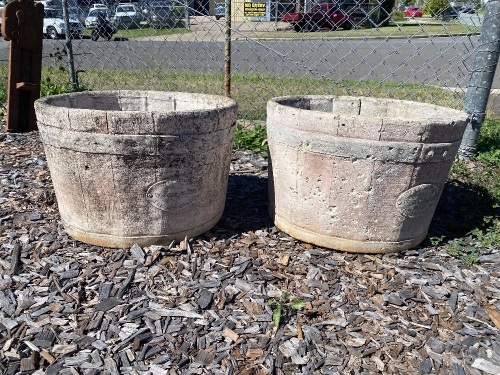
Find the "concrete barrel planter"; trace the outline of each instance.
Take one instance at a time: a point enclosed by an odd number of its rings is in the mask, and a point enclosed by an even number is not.
[[[187,93],[141,91],[108,91],[65,94],[39,99],[35,104],[38,125],[53,183],[63,224],[68,234],[86,243],[109,247],[128,247],[135,243],[140,245],[165,244],[203,233],[215,225],[222,215],[225,201],[232,145],[235,129],[237,105],[232,99],[217,96]]]
[[[405,101],[359,97],[302,96],[274,98],[267,103],[267,127],[270,158],[269,196],[271,216],[278,227],[295,238],[324,247],[351,252],[376,253],[394,252],[415,247],[425,239],[437,204],[462,138],[468,117],[464,112],[428,104]]]

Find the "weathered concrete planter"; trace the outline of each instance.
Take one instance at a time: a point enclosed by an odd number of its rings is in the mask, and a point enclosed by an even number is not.
[[[275,98],[267,103],[267,126],[270,157],[270,214],[279,228],[296,238],[321,246],[351,252],[381,253],[398,251],[414,247],[425,239],[429,226],[465,129],[467,117],[464,112],[422,103],[359,97],[303,96]]]
[[[68,234],[76,239],[92,244],[110,247],[128,247],[135,243],[142,245],[164,244],[203,233],[215,225],[220,218],[224,208],[232,144],[234,136],[237,106],[233,100],[224,97],[187,93],[141,91],[109,91],[105,92],[90,92],[60,95],[40,99],[35,104],[38,125],[48,162],[63,224]]]

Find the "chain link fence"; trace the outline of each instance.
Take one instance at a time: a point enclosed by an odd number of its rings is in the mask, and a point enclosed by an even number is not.
[[[239,102],[241,119],[264,120],[266,102],[271,97],[299,94],[341,94],[396,98],[421,101],[461,108],[470,77],[484,16],[481,2],[436,5],[437,1],[405,3],[388,0],[351,0],[323,3],[306,0],[287,2],[268,0],[234,0],[223,3],[194,0],[143,0],[125,5],[106,2],[102,4],[66,4],[69,23],[80,22],[82,37],[66,40],[64,34],[55,35],[45,30],[50,38],[44,41],[43,64],[43,79],[52,83],[73,81],[75,85],[91,90],[132,89],[183,91],[230,95]],[[110,38],[91,39],[92,17],[100,9],[117,30]],[[497,74],[492,88],[500,88],[500,78]]]

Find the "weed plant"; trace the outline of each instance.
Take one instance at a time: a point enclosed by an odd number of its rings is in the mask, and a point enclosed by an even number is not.
[[[233,147],[236,149],[240,149],[249,150],[254,152],[260,155],[264,158],[268,156],[267,142],[266,127],[260,124],[256,124],[255,126],[248,127],[238,124],[237,127],[234,144]]]
[[[437,210],[430,228],[429,242],[433,245],[444,245],[451,255],[458,257],[467,265],[471,265],[477,262],[481,253],[500,246],[500,118],[489,117],[483,125],[478,142],[478,154],[469,160],[456,160],[451,171]]]

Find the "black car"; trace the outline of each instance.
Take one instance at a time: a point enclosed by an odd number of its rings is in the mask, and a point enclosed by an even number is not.
[[[173,6],[170,4],[160,3],[155,4],[149,4],[144,7],[142,12],[148,24],[153,28],[159,29],[169,27],[175,27],[176,22],[174,10]]]
[[[442,20],[449,21],[449,20],[453,20],[459,18],[459,12],[453,8],[448,8],[442,15]]]
[[[474,14],[475,12],[475,5],[471,3],[466,3],[460,10],[460,12],[470,14]]]

